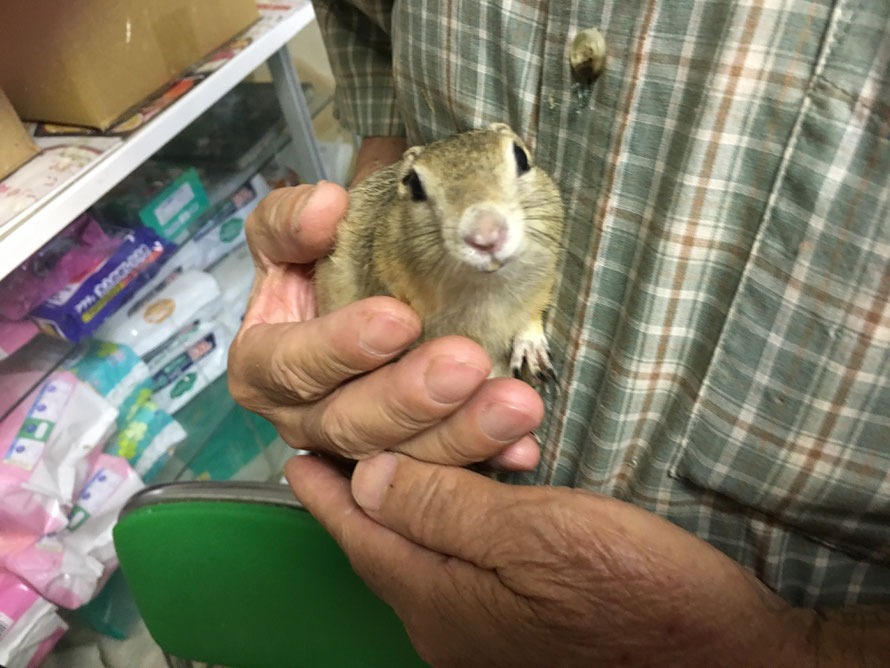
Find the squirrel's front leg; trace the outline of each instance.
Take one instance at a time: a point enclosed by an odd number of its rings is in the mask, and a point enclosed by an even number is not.
[[[548,344],[541,319],[538,318],[514,336],[510,366],[514,377],[526,379],[534,385],[542,384],[546,381],[554,381],[556,377],[549,354]]]

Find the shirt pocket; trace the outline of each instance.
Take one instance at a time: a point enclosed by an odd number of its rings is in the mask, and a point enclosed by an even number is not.
[[[839,2],[822,56],[786,150],[764,218],[692,413],[683,444],[671,461],[670,475],[754,508],[819,541],[863,559],[890,563],[890,242],[890,15],[884,0],[859,2],[854,13]]]

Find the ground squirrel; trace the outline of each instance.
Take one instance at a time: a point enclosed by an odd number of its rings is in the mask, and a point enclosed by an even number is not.
[[[347,214],[338,227],[334,252],[317,264],[315,278],[320,314],[367,297],[386,294],[407,303],[420,315],[423,328],[422,341],[449,334],[463,335],[478,342],[493,360],[492,376],[516,375],[537,383],[553,375],[541,316],[550,302],[561,238],[564,211],[559,193],[552,179],[534,164],[525,143],[505,124],[500,123],[406,150],[400,163],[378,170],[351,190]]]

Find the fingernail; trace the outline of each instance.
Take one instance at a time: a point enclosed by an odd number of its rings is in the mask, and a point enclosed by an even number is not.
[[[479,423],[482,430],[489,438],[498,441],[512,441],[519,438],[528,432],[530,428],[529,421],[526,410],[518,406],[500,403],[493,403],[481,408],[479,416]]]
[[[482,381],[486,374],[485,370],[469,363],[442,356],[435,358],[431,361],[426,370],[425,377],[426,386],[431,397],[437,402],[446,404],[455,402],[468,396]]]
[[[353,497],[360,507],[369,511],[375,511],[380,509],[385,494],[394,475],[398,462],[397,457],[390,453],[382,453],[371,458],[358,462],[352,475],[351,486]]]
[[[406,347],[417,335],[416,329],[408,323],[391,313],[378,313],[373,316],[360,331],[359,341],[362,348],[367,352],[373,355],[382,356],[390,355]]]
[[[540,458],[540,449],[533,435],[528,435],[509,445],[500,453],[488,461],[489,465],[496,470],[509,471],[530,471],[536,467]]]

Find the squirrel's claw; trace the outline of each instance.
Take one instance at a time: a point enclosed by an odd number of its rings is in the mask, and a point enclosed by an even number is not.
[[[547,340],[539,324],[517,335],[514,339],[510,366],[514,377],[526,379],[533,385],[540,385],[557,379],[549,354]]]

